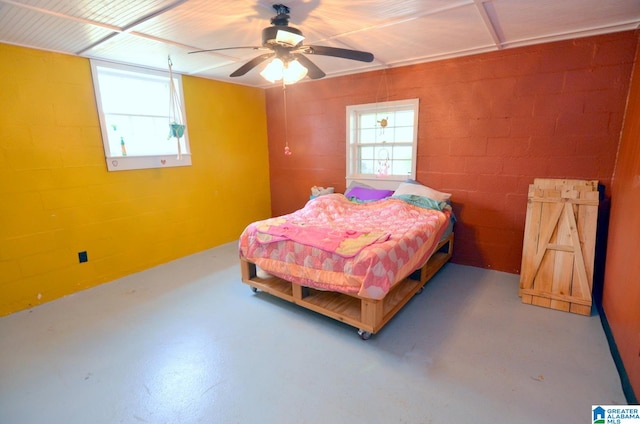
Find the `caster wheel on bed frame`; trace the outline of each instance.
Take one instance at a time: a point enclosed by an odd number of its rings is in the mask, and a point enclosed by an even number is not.
[[[369,340],[372,335],[371,333],[363,330],[358,330],[358,334],[362,340]]]
[[[424,289],[424,286],[422,286],[416,293],[416,295],[418,295],[422,293]]]
[[[252,286],[250,287],[252,292],[255,293],[257,293],[258,289],[255,287]]]

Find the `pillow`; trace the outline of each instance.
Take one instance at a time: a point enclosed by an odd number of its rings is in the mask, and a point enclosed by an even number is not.
[[[384,198],[391,197],[395,192],[391,190],[385,190],[363,187],[361,186],[357,186],[350,189],[345,193],[345,197],[350,199],[354,198],[360,201],[368,201],[379,200]]]
[[[408,182],[402,182],[398,187],[393,195],[396,196],[405,195],[403,194],[416,195],[421,196],[444,202],[449,201],[451,197],[451,193],[444,193],[418,183]]]

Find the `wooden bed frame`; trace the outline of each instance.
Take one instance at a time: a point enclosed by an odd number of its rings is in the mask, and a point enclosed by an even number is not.
[[[380,330],[415,294],[420,292],[428,280],[452,257],[454,234],[452,233],[446,238],[439,242],[434,252],[423,267],[413,273],[408,277],[394,285],[383,299],[377,300],[359,297],[355,294],[345,294],[337,292],[316,290],[312,288],[302,286],[277,277],[261,278],[257,276],[255,264],[241,258],[241,269],[242,281],[250,286],[254,292],[261,290],[285,300],[356,327],[361,338],[365,340]]]

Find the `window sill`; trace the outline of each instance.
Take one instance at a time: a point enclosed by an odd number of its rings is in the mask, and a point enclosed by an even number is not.
[[[107,167],[109,171],[122,171],[139,169],[174,167],[191,166],[191,154],[182,154],[181,159],[177,159],[177,155],[173,155],[143,156],[126,156],[110,157],[106,158]]]

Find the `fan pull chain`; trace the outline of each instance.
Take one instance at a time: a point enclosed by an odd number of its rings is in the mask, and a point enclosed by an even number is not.
[[[282,83],[283,91],[284,112],[285,140],[285,145],[284,152],[285,156],[289,156],[293,154],[292,153],[288,145],[287,132],[288,134],[287,112],[286,90],[286,85],[284,82],[284,78]]]

